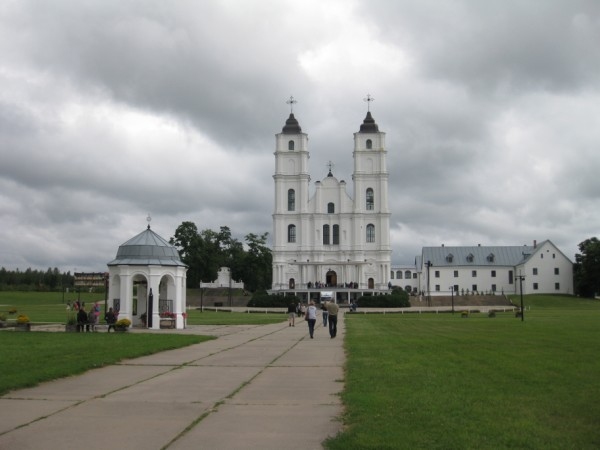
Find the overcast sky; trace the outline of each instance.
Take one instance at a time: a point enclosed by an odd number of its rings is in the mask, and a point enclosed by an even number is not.
[[[249,233],[272,233],[275,134],[280,132],[291,110],[285,102],[292,94],[298,101],[293,112],[309,138],[311,188],[327,175],[327,161],[334,162],[333,175],[347,181],[351,197],[353,136],[367,113],[366,94],[375,98],[370,110],[387,139],[393,263],[411,263],[424,245],[521,245],[551,239],[572,261],[581,241],[600,234],[600,2],[569,0],[470,1],[296,0],[142,1],[110,0],[61,1],[5,0],[0,8],[0,266],[14,270],[58,268],[65,271],[104,271],[120,245],[146,228],[149,213],[153,230],[168,240],[183,221],[193,221],[200,230],[228,226],[239,240]]]

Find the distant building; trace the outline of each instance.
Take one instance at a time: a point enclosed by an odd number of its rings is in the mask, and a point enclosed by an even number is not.
[[[489,246],[423,247],[422,254],[418,259],[420,276],[419,291],[425,294],[438,295],[449,295],[452,290],[457,293],[488,293],[521,294],[521,283],[524,294],[573,294],[573,264],[551,241],[547,240],[539,244],[535,240],[533,246]]]

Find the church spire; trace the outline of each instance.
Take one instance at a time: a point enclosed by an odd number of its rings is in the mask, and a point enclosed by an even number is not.
[[[291,97],[285,102],[290,105],[290,115],[286,122],[286,123],[282,130],[282,133],[287,134],[297,134],[302,133],[301,128],[297,120],[294,116],[293,111],[293,105],[297,103],[293,96],[289,96]]]
[[[366,98],[362,99],[367,103],[368,108],[367,115],[360,127],[360,133],[375,133],[379,132],[378,126],[372,116],[370,110],[370,103],[376,100],[369,94],[367,94]]]

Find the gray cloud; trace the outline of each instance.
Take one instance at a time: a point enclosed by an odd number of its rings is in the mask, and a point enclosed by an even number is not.
[[[0,10],[0,81],[3,87],[0,103],[0,266],[102,270],[122,243],[145,228],[147,213],[152,216],[152,228],[168,239],[182,221],[193,220],[200,229],[229,226],[236,237],[272,231],[274,134],[280,131],[290,111],[284,101],[292,94],[299,100],[294,111],[309,139],[311,181],[325,177],[331,160],[335,177],[346,180],[352,195],[352,138],[366,114],[365,94],[373,94],[372,113],[387,137],[394,262],[410,263],[423,245],[523,244],[550,238],[572,259],[579,242],[598,233],[600,187],[594,169],[600,164],[598,123],[600,8],[595,1],[474,2],[386,1],[327,2],[255,1],[233,3],[94,1],[78,4],[59,0],[11,2]]]

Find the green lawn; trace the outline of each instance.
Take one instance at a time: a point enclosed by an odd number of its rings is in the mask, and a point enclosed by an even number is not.
[[[599,346],[600,342],[600,302],[561,297],[531,296],[526,299],[525,322],[508,313],[499,313],[496,318],[488,318],[486,314],[476,314],[463,318],[458,314],[346,315],[347,375],[343,400],[347,408],[345,417],[346,431],[326,445],[331,449],[459,449],[472,448],[591,449],[600,447],[600,387],[597,381],[600,374]]]

